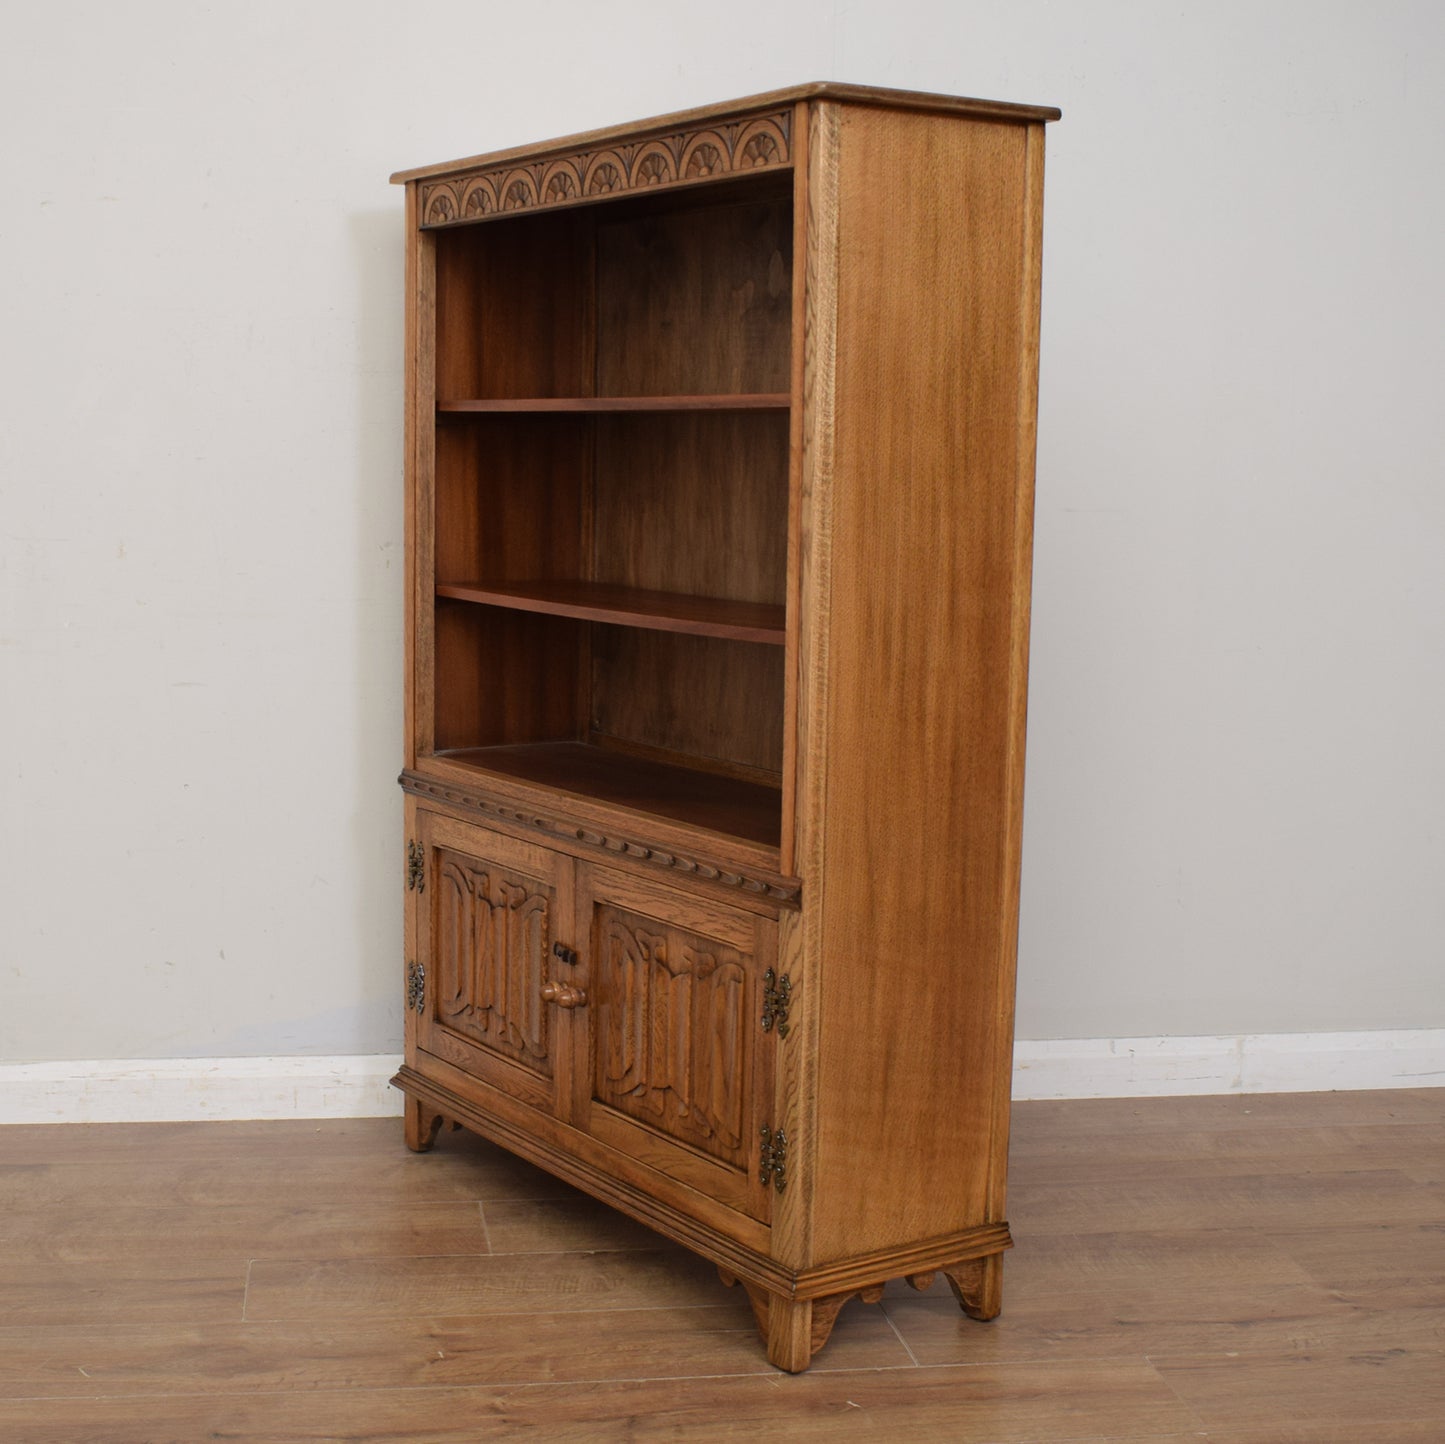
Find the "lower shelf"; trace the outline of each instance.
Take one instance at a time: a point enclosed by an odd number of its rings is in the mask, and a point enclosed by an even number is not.
[[[699,771],[580,742],[547,742],[444,751],[437,756],[484,771],[589,797],[768,846],[779,846],[781,827],[780,790],[760,784]]]

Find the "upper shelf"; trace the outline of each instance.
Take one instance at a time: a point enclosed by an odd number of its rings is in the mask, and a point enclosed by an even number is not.
[[[782,605],[693,596],[605,583],[537,580],[529,581],[437,583],[436,596],[483,604],[649,629],[764,643],[781,646],[786,644],[785,609]]]
[[[791,405],[788,393],[737,393],[668,395],[450,399],[436,402],[439,414],[477,413],[541,413],[554,412],[587,413],[785,410]]]

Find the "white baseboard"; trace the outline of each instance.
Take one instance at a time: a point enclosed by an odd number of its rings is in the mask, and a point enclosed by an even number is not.
[[[1016,1041],[1013,1084],[1015,1099],[1172,1096],[1213,1094],[1357,1090],[1445,1086],[1445,1029],[1218,1036]]]
[[[399,1055],[353,1056],[210,1058],[147,1060],[94,1060],[0,1065],[0,1123],[129,1122],[400,1116],[403,1096],[388,1083],[402,1061]]]
[[[1445,1086],[1445,1029],[1429,1030],[1116,1039],[1018,1040],[1014,1056],[1014,1097],[1019,1100],[1342,1090]],[[397,1055],[363,1056],[218,1058],[159,1060],[94,1060],[0,1065],[0,1124],[26,1123],[376,1117],[400,1115],[402,1098],[388,1081],[402,1060]]]

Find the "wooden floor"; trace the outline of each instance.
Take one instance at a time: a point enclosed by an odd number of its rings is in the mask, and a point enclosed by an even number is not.
[[[927,1296],[891,1284],[881,1306],[850,1303],[810,1374],[788,1377],[766,1366],[745,1300],[689,1255],[475,1138],[448,1133],[426,1157],[404,1151],[399,1120],[0,1128],[0,1438],[6,1441],[389,1440],[736,1438],[763,1432],[775,1439],[1308,1441],[1445,1441],[1445,1089],[1398,1092],[1017,1104],[1010,1212],[1018,1245],[1006,1264],[1004,1316],[989,1325],[964,1319],[943,1285]]]

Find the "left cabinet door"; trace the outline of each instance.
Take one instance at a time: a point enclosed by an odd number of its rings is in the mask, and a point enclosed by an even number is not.
[[[567,1004],[575,955],[568,933],[574,918],[572,861],[548,849],[418,809],[414,840],[420,871],[414,880],[416,964],[409,973],[408,1000],[416,1012],[416,1047],[534,1107],[565,1118],[571,1089],[571,1060],[575,1052],[574,1011]]]

